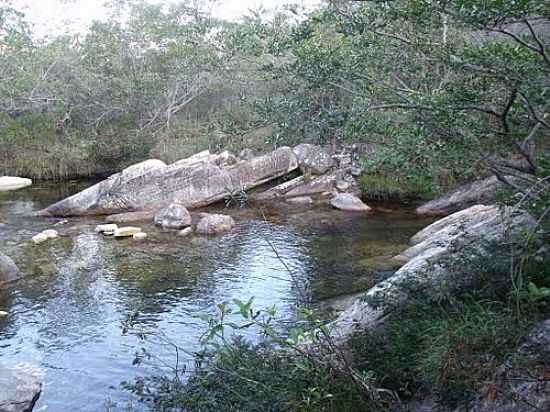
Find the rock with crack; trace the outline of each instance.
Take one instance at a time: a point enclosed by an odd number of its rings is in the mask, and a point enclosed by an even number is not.
[[[297,158],[299,166],[303,173],[312,173],[317,175],[321,175],[327,172],[334,167],[335,163],[329,152],[324,147],[308,144],[301,144],[294,147],[293,151]]]
[[[40,396],[42,389],[42,384],[39,378],[39,372],[34,368],[29,365],[23,364],[12,366],[0,364],[0,411],[5,412],[31,412]]]
[[[253,196],[253,200],[261,202],[262,201],[269,201],[279,199],[286,199],[294,197],[312,196],[321,194],[327,192],[332,192],[335,188],[336,181],[342,176],[342,171],[334,171],[334,172],[308,179],[303,176],[300,176],[287,182],[286,182]]]
[[[281,147],[268,154],[245,161],[241,161],[229,166],[221,166],[216,163],[219,156],[204,152],[167,166],[159,160],[149,160],[130,167],[83,191],[54,204],[38,213],[53,216],[97,215],[105,215],[150,210],[157,210],[174,202],[180,203],[187,208],[195,208],[205,206],[222,200],[233,191],[253,188],[297,169],[298,165],[296,157],[289,147]]]
[[[510,237],[531,229],[536,225],[534,219],[526,213],[509,208],[500,209],[496,206],[475,206],[435,223],[417,234],[413,239],[414,245],[404,253],[408,261],[394,275],[370,289],[348,309],[341,314],[330,326],[333,337],[340,343],[345,343],[357,328],[361,330],[376,325],[384,316],[397,307],[405,307],[411,300],[410,295],[424,294],[428,297],[438,293],[443,286],[447,292],[463,291],[480,280],[476,277],[483,275],[469,270],[462,264],[449,265],[449,258],[456,258],[458,251],[483,260],[488,265],[492,262],[491,258],[499,246],[507,241]]]

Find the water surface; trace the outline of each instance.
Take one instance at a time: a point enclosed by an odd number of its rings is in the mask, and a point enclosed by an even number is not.
[[[54,227],[62,237],[39,245],[33,245],[29,238],[42,230],[52,228],[59,220],[31,216],[34,212],[84,187],[86,183],[73,182],[61,185],[38,184],[23,190],[0,195],[0,250],[13,258],[26,274],[25,278],[0,291],[0,309],[9,312],[9,316],[0,320],[0,361],[7,363],[27,362],[37,366],[43,373],[45,385],[36,410],[51,411],[84,411],[142,409],[119,384],[124,381],[161,372],[168,366],[174,366],[176,357],[173,347],[162,343],[161,337],[140,340],[140,331],[152,332],[192,352],[198,348],[198,340],[206,328],[199,315],[214,314],[217,303],[237,298],[244,300],[253,296],[258,307],[277,306],[281,315],[279,326],[284,329],[296,321],[296,308],[300,302],[314,305],[332,298],[364,289],[388,273],[385,269],[386,257],[403,250],[409,237],[429,222],[404,211],[377,211],[372,215],[349,214],[325,208],[310,210],[295,208],[257,210],[249,209],[229,211],[238,222],[238,229],[223,236],[181,238],[148,224],[140,225],[150,235],[146,241],[118,240],[97,235],[93,230],[102,219],[69,219],[69,223]],[[138,365],[132,364],[136,351],[143,347],[155,354],[155,358]],[[179,353],[179,364],[190,363],[190,356]],[[124,333],[124,326],[132,318],[135,327]],[[299,281],[300,287],[292,282],[292,277]]]

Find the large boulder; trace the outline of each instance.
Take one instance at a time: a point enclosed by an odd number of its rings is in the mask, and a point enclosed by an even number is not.
[[[0,253],[0,288],[4,284],[20,279],[22,277],[22,273],[16,265],[11,258]]]
[[[285,175],[298,168],[297,158],[289,147],[282,147],[268,154],[245,161],[241,161],[229,166],[215,164],[220,155],[211,155],[207,151],[167,166],[159,160],[151,160],[132,166],[102,182],[70,197],[54,204],[39,213],[43,215],[60,216],[114,214],[157,209],[164,207],[174,202],[180,203],[187,208],[195,208],[205,206],[223,200],[225,196],[236,190],[247,190],[265,183],[271,180]],[[227,159],[221,163],[227,163]]]
[[[468,271],[463,262],[458,264],[449,264],[451,258],[456,260],[460,253],[483,260],[487,271],[493,263],[492,257],[497,252],[495,248],[507,241],[509,237],[533,228],[535,224],[534,219],[526,213],[515,210],[510,207],[501,209],[496,206],[475,206],[462,212],[457,216],[449,216],[442,222],[437,222],[417,234],[413,239],[414,245],[404,253],[408,260],[394,275],[370,289],[347,310],[342,313],[331,325],[331,332],[336,340],[343,343],[349,339],[355,330],[369,328],[382,320],[384,316],[397,307],[405,307],[411,300],[411,296],[418,300],[423,295],[428,297],[441,292],[441,287],[445,288],[445,293],[451,293],[467,289],[480,280],[478,276],[485,275],[476,271]]]
[[[235,226],[235,222],[231,216],[219,214],[214,214],[202,213],[200,216],[201,218],[196,227],[195,231],[199,234],[214,235],[224,233],[230,231]]]
[[[0,176],[0,192],[17,190],[32,185],[32,180],[26,178],[6,176]]]
[[[168,206],[160,210],[155,216],[154,221],[157,226],[161,226],[165,228],[174,229],[180,229],[191,225],[191,216],[187,209],[182,205],[177,203],[173,203]]]
[[[416,214],[424,216],[445,216],[477,204],[489,205],[495,202],[496,196],[499,190],[503,188],[503,183],[498,180],[496,176],[492,176],[487,178],[478,180],[461,186],[438,198],[432,200],[424,204],[416,209]]]
[[[151,159],[129,167],[101,182],[54,204],[40,212],[39,214],[55,216],[71,216],[112,214],[132,211],[143,208],[136,206],[146,201],[138,190],[147,182],[151,182],[163,175],[167,167],[163,161]]]
[[[331,206],[337,209],[345,211],[354,212],[367,212],[372,209],[364,203],[357,197],[351,194],[347,193],[339,193],[330,200]]]
[[[28,365],[19,365],[10,367],[0,364],[0,412],[29,412],[33,409],[41,394],[42,385],[38,377],[38,372]]]
[[[325,173],[334,167],[335,163],[329,152],[324,147],[308,144],[301,144],[294,147],[293,151],[297,158],[300,168],[305,174],[310,172],[314,174],[320,175]]]

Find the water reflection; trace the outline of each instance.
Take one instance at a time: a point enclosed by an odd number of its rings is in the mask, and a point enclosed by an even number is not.
[[[216,303],[237,298],[245,300],[252,296],[261,307],[277,305],[285,324],[293,322],[300,295],[278,254],[293,274],[306,288],[308,301],[313,302],[353,291],[375,281],[372,269],[373,257],[393,253],[402,249],[409,236],[427,223],[405,214],[355,216],[325,209],[300,212],[296,210],[233,211],[240,227],[232,233],[216,238],[197,237],[181,238],[147,225],[143,227],[150,235],[146,242],[120,241],[99,236],[93,231],[98,219],[71,219],[67,225],[57,227],[62,238],[37,246],[28,242],[32,235],[53,225],[57,221],[31,216],[32,212],[82,188],[80,183],[61,186],[39,186],[0,196],[0,249],[14,258],[27,275],[25,279],[0,292],[0,310],[7,310],[10,316],[0,320],[0,359],[10,362],[28,362],[38,365],[44,370],[46,384],[38,409],[54,411],[97,411],[108,397],[121,406],[129,395],[120,390],[120,382],[156,372],[162,364],[173,365],[175,355],[172,347],[141,340],[137,332],[122,333],[122,323],[135,313],[138,329],[158,332],[190,351],[195,350],[204,325],[197,316],[214,313]],[[132,366],[135,351],[143,346],[157,355],[157,361],[140,367]]]

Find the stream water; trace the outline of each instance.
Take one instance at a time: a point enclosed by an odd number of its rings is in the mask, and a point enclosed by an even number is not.
[[[387,273],[387,257],[404,249],[409,237],[430,222],[415,217],[407,211],[377,209],[373,215],[349,214],[325,208],[310,210],[287,208],[268,210],[239,209],[223,212],[232,214],[238,223],[238,229],[223,236],[182,238],[148,224],[140,225],[150,235],[146,241],[117,240],[100,236],[93,231],[101,219],[69,219],[68,223],[54,227],[62,237],[39,245],[29,242],[33,235],[54,225],[57,220],[31,216],[32,212],[86,187],[90,183],[74,182],[60,185],[37,184],[27,189],[9,193],[0,193],[0,250],[14,259],[27,277],[0,291],[0,310],[8,312],[8,316],[0,319],[0,362],[10,364],[25,362],[37,366],[43,375],[44,387],[36,411],[70,411],[143,410],[145,406],[135,402],[130,394],[121,388],[121,382],[160,373],[176,363],[176,354],[171,346],[162,343],[160,338],[140,339],[141,331],[153,332],[191,351],[196,350],[206,324],[198,316],[215,313],[217,303],[237,298],[245,300],[254,295],[257,307],[277,306],[281,317],[279,326],[284,329],[296,320],[296,307],[302,293],[294,286],[281,258],[304,287],[310,305],[326,308],[331,299],[365,289]],[[143,347],[156,357],[139,365],[132,364],[136,351]],[[123,326],[129,318],[133,318],[135,327],[124,333]],[[190,363],[190,358],[180,354],[179,363]]]

